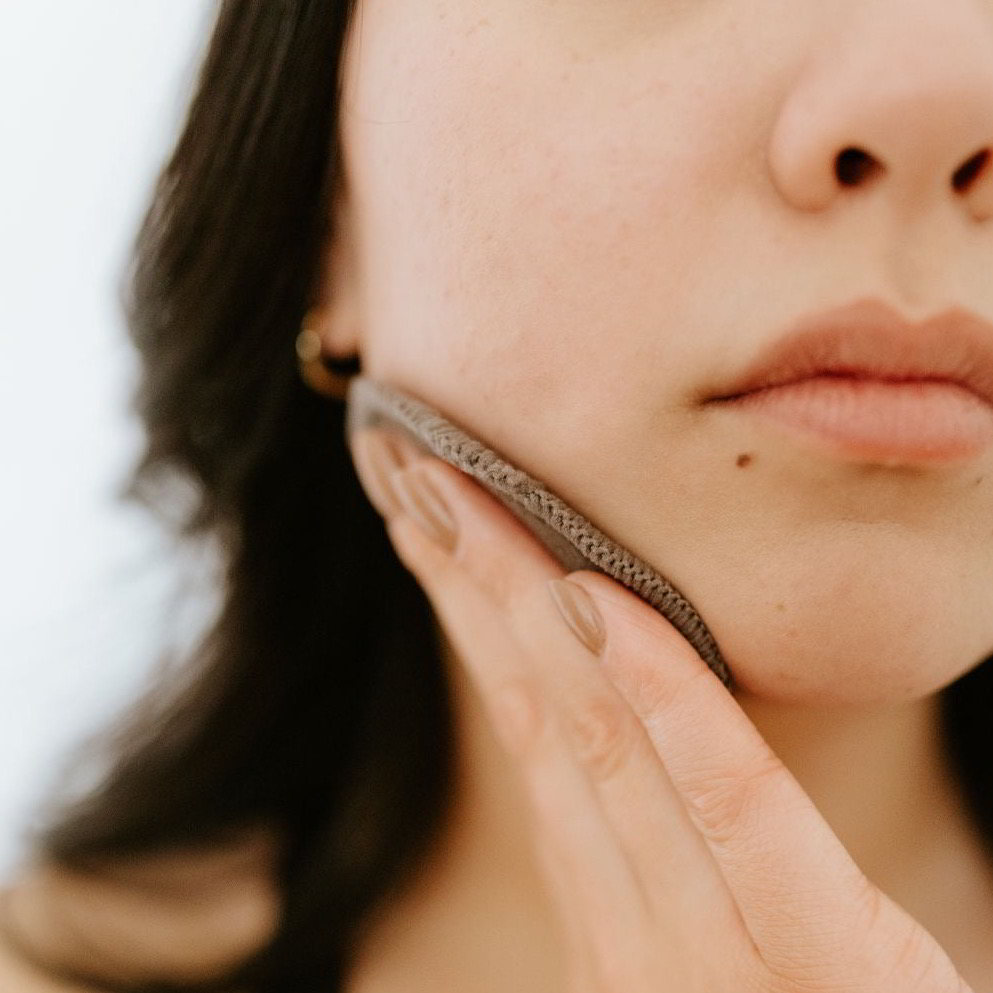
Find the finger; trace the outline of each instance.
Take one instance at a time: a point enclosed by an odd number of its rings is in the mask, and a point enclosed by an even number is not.
[[[592,654],[580,645],[558,615],[544,586],[546,578],[563,575],[562,568],[533,536],[489,494],[451,466],[430,458],[423,466],[459,523],[459,540],[451,558],[423,568],[424,584],[440,589],[433,601],[453,633],[453,641],[463,640],[467,664],[474,666],[482,694],[494,699],[516,680],[519,692],[535,694],[535,677],[568,718],[568,731],[576,755],[637,878],[648,893],[656,916],[665,918],[671,932],[699,934],[701,928],[722,927],[731,942],[735,934],[747,938],[736,908],[711,854],[667,776],[648,737],[624,699],[597,668]],[[530,658],[528,666],[509,669],[505,659],[478,664],[480,634],[463,630],[460,618],[448,610],[453,597],[440,587],[464,585],[467,577],[493,600],[497,614]],[[653,641],[656,650],[673,636]]]
[[[602,665],[642,721],[657,752],[720,867],[756,943],[765,955],[775,955],[777,949],[796,948],[796,927],[808,923],[807,948],[838,951],[844,943],[850,951],[854,930],[863,926],[876,893],[803,789],[774,753],[735,700],[687,643],[661,658],[652,645],[673,642],[671,624],[635,596],[591,570],[569,576],[589,592],[603,612],[608,635]],[[835,933],[825,933],[821,921],[837,922]]]
[[[538,738],[540,690],[530,669],[521,665],[522,651],[508,634],[506,622],[483,591],[451,572],[447,594],[440,587],[451,565],[403,510],[390,481],[379,479],[373,504],[387,512],[387,528],[401,562],[418,577],[476,689],[496,731],[509,751],[518,755],[528,742]],[[546,804],[535,804],[534,798],[542,796],[542,774],[524,777],[535,815],[531,837],[534,856],[556,908],[568,971],[567,988],[571,993],[599,993],[590,935],[592,917],[613,918],[612,913],[602,914],[599,909],[613,887],[599,884],[589,887],[597,903],[594,911],[585,910],[590,900],[578,901],[574,881],[589,878],[585,871],[577,877],[574,856],[565,852],[557,828],[560,823],[589,822],[590,813],[559,815]],[[379,473],[369,465],[368,448],[373,446],[366,436],[356,447],[360,478]],[[388,445],[393,454],[402,453],[403,464],[411,465],[420,455],[400,446]],[[623,894],[617,899],[628,907],[640,905],[640,895]],[[589,848],[583,848],[584,863],[590,863]],[[630,874],[626,864],[617,875]]]
[[[515,555],[525,558],[536,579],[561,577],[565,571],[498,502],[465,474],[423,453],[396,430],[364,428],[353,435],[351,445],[358,474],[371,500],[385,519],[388,533],[400,558],[423,586],[462,662],[466,664],[474,681],[482,683],[484,704],[492,700],[503,683],[536,677],[532,667],[522,665],[522,650],[513,640],[505,617],[494,608],[492,590],[511,579],[498,555],[496,564],[488,564],[485,582],[464,567],[466,556],[478,566],[482,559],[468,550],[491,541],[490,524],[494,513],[505,516],[517,530],[518,542]],[[450,473],[459,489],[454,498],[448,493],[448,511],[456,516],[456,545],[450,554],[433,545],[401,502],[393,475],[398,467],[430,463]],[[464,499],[478,496],[490,502],[490,519],[463,511]],[[394,464],[378,466],[374,454],[385,452]]]
[[[602,986],[598,988],[597,972],[588,935],[588,927],[574,900],[565,900],[557,896],[555,902],[560,932],[560,941],[559,945],[564,974],[564,989],[569,993],[602,993]],[[543,832],[535,831],[532,836],[532,845],[537,863],[550,888],[561,871],[561,853],[555,841]]]
[[[539,857],[550,890],[567,925],[576,988],[583,989],[592,981],[591,990],[623,989],[628,993],[649,993],[649,988],[635,983],[636,970],[650,948],[658,943],[657,929],[642,886],[601,807],[600,798],[574,754],[555,708],[531,704],[533,717],[525,734],[516,733],[514,752],[521,761],[534,813]],[[595,983],[596,978],[613,980],[609,987]]]
[[[349,439],[357,474],[369,499],[384,518],[387,531],[400,561],[415,576],[427,595],[434,611],[477,693],[492,726],[499,732],[499,722],[493,713],[493,699],[499,697],[501,686],[528,676],[528,670],[520,665],[520,652],[507,629],[504,619],[497,614],[485,594],[458,573],[449,554],[439,550],[406,512],[395,491],[391,476],[395,471],[425,456],[396,431],[377,428],[362,428]]]
[[[568,743],[555,710],[549,703],[533,672],[533,657],[509,635],[505,616],[482,591],[475,589],[451,556],[427,538],[411,518],[401,513],[390,518],[386,524],[402,561],[418,577],[452,642],[467,646],[463,658],[497,730],[512,753],[517,756],[535,814],[536,829],[542,834],[543,865],[551,892],[565,918],[573,920],[572,934],[580,933],[593,958],[615,959],[636,937],[646,935],[648,918],[641,884],[603,814],[597,796]],[[394,475],[392,481],[398,492],[404,489],[404,480]],[[566,647],[575,653],[576,647],[565,638]],[[505,630],[501,636],[494,630],[499,624]]]
[[[667,621],[634,595],[599,573],[579,572],[571,577],[597,597],[609,619],[606,658],[620,671],[613,678],[641,716],[657,760],[672,755],[679,803],[684,803],[715,854],[761,950],[763,964],[784,977],[806,980],[840,962],[858,962],[857,949],[867,947],[868,924],[880,921],[878,911],[891,905],[864,878],[808,798],[779,762],[723,686]],[[705,933],[721,933],[722,958],[727,959],[733,928],[719,922]],[[664,731],[667,695],[672,728],[667,750]],[[738,970],[750,971],[756,947],[751,944],[749,960],[739,957]],[[660,675],[671,670],[679,676],[668,687]],[[497,590],[514,588],[496,575]],[[764,818],[764,808],[774,809],[771,826]],[[801,948],[805,960],[798,963],[791,949]],[[616,628],[610,619],[624,616],[625,623]],[[625,647],[636,647],[627,666]],[[502,507],[495,513],[514,525]],[[829,867],[816,871],[821,856]],[[581,875],[586,863],[573,863]],[[678,747],[684,737],[687,743],[682,754]],[[762,756],[770,763],[763,773]],[[729,733],[720,738],[725,721]],[[789,842],[801,841],[792,852]],[[483,555],[483,566],[494,560]],[[489,496],[469,481],[477,493]],[[563,674],[580,669],[564,667]]]

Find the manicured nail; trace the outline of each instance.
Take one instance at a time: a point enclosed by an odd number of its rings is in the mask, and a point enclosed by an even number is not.
[[[601,654],[606,638],[605,626],[599,611],[590,596],[584,588],[568,580],[555,579],[548,582],[548,588],[559,611],[573,632],[583,645],[596,656]]]
[[[401,512],[401,505],[393,491],[390,482],[390,477],[402,464],[396,452],[380,431],[362,430],[357,433],[352,442],[356,471],[367,495],[379,513],[385,517],[391,517]]]
[[[457,526],[449,509],[429,478],[424,464],[414,464],[393,474],[391,478],[392,486],[404,509],[424,530],[432,538],[448,552],[454,551],[457,541]]]
[[[390,429],[390,441],[397,453],[403,466],[409,465],[414,461],[427,455],[431,454],[426,445],[415,443],[409,436],[398,429]]]

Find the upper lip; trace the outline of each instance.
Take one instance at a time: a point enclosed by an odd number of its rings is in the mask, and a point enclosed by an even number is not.
[[[964,386],[993,407],[993,324],[974,313],[956,306],[919,323],[911,323],[879,299],[866,299],[799,320],[755,359],[728,392],[713,399],[726,400],[764,388],[778,386],[819,375],[830,375],[898,381],[919,380],[944,381]]]

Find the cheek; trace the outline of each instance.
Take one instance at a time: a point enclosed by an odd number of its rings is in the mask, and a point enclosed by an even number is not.
[[[556,422],[581,423],[592,399],[601,412],[615,400],[620,382],[649,423],[700,382],[703,364],[717,362],[717,328],[732,336],[742,308],[762,313],[767,285],[753,273],[782,247],[762,235],[764,206],[755,195],[741,195],[741,184],[764,160],[763,135],[797,46],[774,34],[781,18],[738,24],[731,6],[575,0],[568,4],[472,0],[426,5],[364,0],[350,36],[341,132],[349,195],[359,231],[365,368],[369,374],[408,386],[467,416],[503,405],[552,431]],[[755,79],[754,92],[743,92],[741,78]],[[618,427],[601,417],[603,431]]]
[[[384,9],[371,4],[352,108],[343,121],[346,164],[361,233],[370,373],[421,387],[460,410],[476,401],[512,398],[517,411],[532,418],[554,406],[569,408],[596,386],[589,370],[610,370],[613,383],[673,361],[664,336],[686,324],[680,318],[681,301],[699,298],[703,269],[691,259],[711,255],[713,186],[701,157],[713,144],[689,124],[700,113],[698,88],[680,87],[657,66],[666,56],[656,51],[656,67],[636,80],[613,64],[577,65],[563,49],[529,50],[523,27],[502,33],[490,25],[460,35],[451,24],[420,19]],[[666,107],[666,128],[658,127],[659,107]]]
[[[763,696],[821,701],[898,699],[930,693],[979,661],[993,643],[993,616],[988,609],[993,567],[980,542],[954,547],[873,533],[849,539],[797,527],[770,544],[768,530],[786,519],[782,502],[794,498],[836,520],[819,491],[806,496],[791,474],[786,486],[748,489],[747,512],[733,459],[740,452],[679,405],[679,393],[697,385],[722,340],[731,348],[739,315],[768,314],[768,271],[792,250],[767,234],[769,207],[744,166],[758,161],[772,103],[727,82],[730,70],[776,91],[774,74],[742,67],[743,49],[721,66],[729,45],[698,25],[701,42],[679,59],[680,40],[653,40],[620,61],[577,59],[543,35],[535,42],[525,10],[513,26],[483,23],[478,3],[436,4],[428,16],[425,5],[367,0],[341,125],[348,189],[359,232],[365,370],[423,397],[561,494],[611,535],[669,575],[702,611],[742,685]],[[788,51],[744,33],[759,51]]]

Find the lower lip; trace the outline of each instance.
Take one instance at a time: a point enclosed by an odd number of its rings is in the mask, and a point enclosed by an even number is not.
[[[717,401],[730,408],[753,413],[805,438],[816,437],[840,454],[858,459],[888,462],[954,462],[974,457],[993,444],[993,408],[965,387],[945,381],[929,380],[899,381],[838,376],[820,376],[776,387],[768,388]]]

